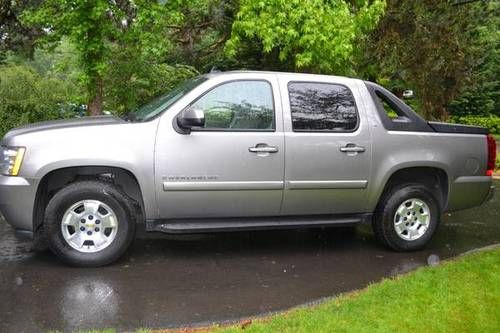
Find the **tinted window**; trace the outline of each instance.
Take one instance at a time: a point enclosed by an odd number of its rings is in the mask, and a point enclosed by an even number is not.
[[[274,127],[274,106],[271,85],[265,81],[234,81],[216,87],[203,96],[193,104],[193,107],[198,108],[203,110],[205,114],[205,128],[227,130],[233,129],[238,130],[272,130]]]
[[[357,113],[354,98],[349,89],[344,86],[334,84],[320,83],[302,83],[298,82],[288,84],[293,128],[296,131],[350,131],[355,129],[357,125]]]

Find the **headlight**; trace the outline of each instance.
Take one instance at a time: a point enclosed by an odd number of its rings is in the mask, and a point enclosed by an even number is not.
[[[19,172],[23,159],[25,151],[25,148],[21,147],[10,147],[0,146],[0,174],[7,176],[17,176]]]

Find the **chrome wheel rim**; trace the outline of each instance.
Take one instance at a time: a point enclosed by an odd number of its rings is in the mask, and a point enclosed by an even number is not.
[[[422,237],[426,232],[429,226],[431,216],[429,207],[422,199],[413,198],[405,201],[398,207],[394,216],[394,227],[398,236],[403,239],[409,241],[413,241]]]
[[[64,214],[61,225],[61,229],[64,240],[74,249],[80,252],[89,253],[99,252],[109,246],[114,240],[116,236],[118,228],[118,220],[115,213],[109,206],[98,200],[82,200],[72,205]]]

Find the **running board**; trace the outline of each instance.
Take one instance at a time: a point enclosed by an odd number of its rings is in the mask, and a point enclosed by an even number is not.
[[[324,215],[316,216],[268,217],[246,218],[193,219],[149,220],[146,221],[146,231],[153,232],[160,232],[177,234],[184,233],[228,232],[234,231],[251,230],[286,229],[327,227],[334,226],[350,226],[370,222],[372,214],[357,214],[353,215]]]

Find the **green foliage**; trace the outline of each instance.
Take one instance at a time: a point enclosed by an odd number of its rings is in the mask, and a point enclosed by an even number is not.
[[[143,49],[155,55],[162,54],[164,43],[156,44],[160,39],[156,30],[152,28],[158,18],[167,13],[164,7],[152,0],[123,1],[89,0],[74,1],[70,0],[46,0],[34,10],[24,12],[24,23],[40,26],[49,31],[43,40],[47,46],[56,43],[64,37],[74,44],[78,53],[83,74],[82,79],[85,83],[90,100],[89,107],[91,114],[97,114],[102,112],[103,76],[107,69],[109,60],[113,58],[112,46],[116,44],[136,42],[141,45],[144,41],[148,45]]]
[[[80,79],[82,75],[82,71],[79,65],[79,61],[77,53],[74,46],[66,40],[63,40],[59,45],[51,50],[41,49],[40,48],[35,50],[31,59],[26,59],[25,57],[10,53],[5,60],[5,64],[12,65],[25,65],[33,69],[43,78],[48,77],[65,81],[70,81],[71,84],[78,88],[74,90],[74,98],[83,101],[86,99],[85,91],[80,87],[81,85]]]
[[[453,116],[448,119],[452,122],[457,123],[468,125],[472,125],[484,127],[488,128],[491,134],[500,135],[500,117],[494,116]]]
[[[14,1],[10,0],[0,0],[0,63],[4,60],[9,52],[14,51],[26,57],[31,58],[35,49],[35,43],[36,39],[43,35],[44,31],[38,26],[27,26],[19,19],[24,11],[40,5],[43,0],[18,0]]]
[[[108,6],[108,1],[103,0],[73,1],[47,0],[35,10],[30,12],[26,12],[24,16],[25,22],[39,25],[52,32],[46,36],[45,42],[53,42],[65,37],[75,44],[78,52],[80,52],[82,66],[88,82],[89,86],[95,85],[95,77],[101,75],[106,65],[104,59],[107,48],[105,36],[116,34],[116,29],[113,25],[113,21],[107,16]]]
[[[471,70],[472,83],[464,88],[461,93],[448,107],[449,112],[454,116],[485,115],[495,115],[500,117],[500,15],[491,15],[484,24],[479,25],[475,29],[475,34],[478,39],[482,41],[483,47],[475,66]],[[489,9],[491,13],[498,13],[500,10],[500,1],[489,3]]]
[[[234,13],[237,9],[237,5],[236,1],[219,0],[178,0],[170,4],[170,11],[179,13],[176,22],[168,25],[167,34],[168,38],[173,46],[167,56],[167,61],[171,63],[181,63],[193,66],[202,71],[209,71],[213,66],[220,67],[225,67],[226,59],[223,52],[224,45],[226,41],[230,36]]]
[[[483,2],[469,3],[465,5],[454,5],[450,0],[412,0],[406,1],[388,0],[386,14],[361,51],[357,71],[367,78],[381,82],[388,81],[400,91],[405,88],[414,90],[419,101],[420,111],[426,118],[435,118],[446,119],[448,115],[446,107],[461,91],[465,86],[473,84],[473,78],[470,74],[474,67],[482,60],[481,56],[488,45],[487,39],[483,38],[478,27],[484,25],[494,12]]]
[[[350,63],[356,41],[375,26],[384,11],[385,5],[385,0],[361,1],[356,1],[357,6],[353,6],[352,2],[341,0],[332,1],[314,0],[242,0],[239,11],[233,24],[231,37],[226,44],[226,51],[231,57],[236,57],[241,46],[246,41],[257,42],[255,46],[261,48],[264,53],[277,53],[280,62],[289,64],[290,69],[329,73],[349,73]]]
[[[43,77],[33,69],[27,66],[21,65],[4,65],[0,67],[0,137],[4,135],[7,131],[14,127],[37,121],[69,117],[75,115],[78,103],[72,105],[73,92],[78,89],[69,82],[52,77]]]
[[[105,109],[118,114],[128,112],[149,101],[155,97],[165,93],[172,89],[182,82],[199,74],[195,68],[184,65],[152,64],[137,62],[129,62],[125,59],[118,60],[114,61],[123,61],[128,63],[114,66],[110,66],[105,76],[105,84],[108,88],[105,93]]]
[[[104,109],[111,111],[124,112],[171,88],[179,82],[196,74],[196,69],[182,65],[175,65],[179,59],[182,64],[190,63],[200,65],[201,61],[198,57],[214,54],[225,39],[223,30],[231,26],[217,16],[218,9],[225,8],[225,2],[216,0],[180,1],[159,2],[154,0],[119,1],[99,0],[85,0],[76,2],[69,0],[48,0],[34,10],[25,12],[24,18],[25,22],[42,26],[50,32],[42,40],[44,46],[54,46],[62,39],[68,39],[74,46],[80,62],[81,78],[86,87],[90,114],[98,114]]]

